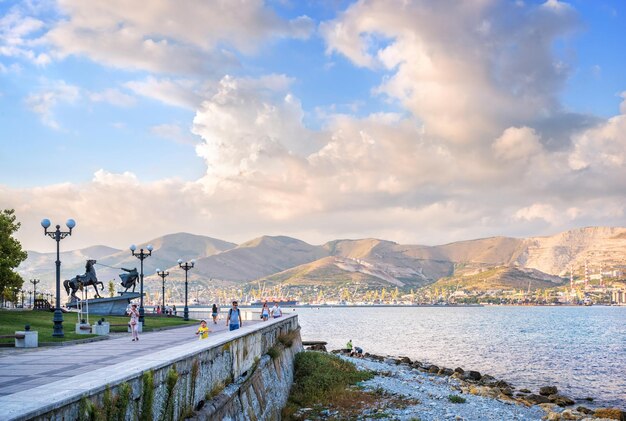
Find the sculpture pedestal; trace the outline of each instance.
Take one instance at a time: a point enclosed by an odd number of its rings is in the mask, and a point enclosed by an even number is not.
[[[91,329],[92,331],[91,325],[84,323],[76,323],[75,326],[75,333],[78,334],[92,334]]]
[[[92,327],[92,331],[94,334],[101,335],[108,335],[110,332],[110,323],[108,322],[104,322],[100,324],[94,324]]]
[[[89,299],[82,309],[87,310],[90,315],[117,315],[121,316],[126,315],[126,310],[132,299],[140,298],[140,293],[127,292],[115,297]],[[77,301],[72,301],[66,305],[69,308],[77,308]]]
[[[23,339],[15,338],[15,348],[34,348],[38,347],[38,331],[16,331],[15,334],[18,335],[24,335]]]

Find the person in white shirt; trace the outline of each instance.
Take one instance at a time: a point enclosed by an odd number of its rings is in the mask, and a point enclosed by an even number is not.
[[[282,316],[282,311],[277,302],[275,302],[270,312],[273,318],[277,318]]]

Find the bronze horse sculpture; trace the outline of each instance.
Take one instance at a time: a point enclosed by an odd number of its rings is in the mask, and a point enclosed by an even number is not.
[[[85,274],[81,275],[77,275],[69,280],[64,280],[63,285],[67,293],[71,298],[73,300],[80,300],[76,295],[76,291],[83,288],[91,285],[95,288],[96,297],[101,298],[97,287],[98,283],[103,291],[104,288],[103,283],[97,279],[96,272],[94,267],[96,260],[90,259],[86,261]]]
[[[121,268],[121,269],[128,273],[119,274],[120,279],[122,280],[121,284],[125,289],[124,293],[128,291],[128,290],[132,285],[132,292],[135,292],[135,288],[139,275],[136,268],[131,269]]]

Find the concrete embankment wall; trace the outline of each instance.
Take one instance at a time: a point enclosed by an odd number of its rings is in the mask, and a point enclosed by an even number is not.
[[[177,420],[182,418],[205,419],[260,420],[279,419],[281,408],[285,405],[293,379],[293,364],[295,356],[302,348],[297,316],[291,315],[261,323],[251,324],[233,332],[158,351],[147,356],[82,374],[62,381],[72,381],[75,389],[58,394],[53,383],[27,390],[29,404],[3,409],[2,420],[77,420],[84,419]]]

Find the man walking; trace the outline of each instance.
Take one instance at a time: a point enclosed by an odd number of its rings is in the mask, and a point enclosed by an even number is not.
[[[242,325],[242,321],[240,312],[237,301],[233,301],[231,309],[229,309],[227,318],[226,325],[229,326],[229,330],[232,331],[238,329]]]

